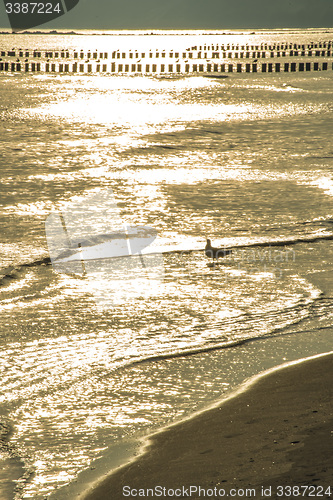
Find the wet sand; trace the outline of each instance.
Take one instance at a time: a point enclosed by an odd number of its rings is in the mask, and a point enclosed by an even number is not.
[[[122,499],[140,497],[140,492],[135,490],[159,487],[166,488],[164,498],[188,498],[190,485],[210,490],[221,490],[230,495],[231,489],[242,489],[237,498],[244,496],[247,488],[255,489],[255,497],[253,491],[246,496],[254,498],[290,498],[290,492],[277,487],[303,486],[304,497],[330,498],[325,489],[332,484],[331,493],[333,497],[333,354],[312,359],[273,371],[259,378],[245,390],[220,405],[186,421],[168,428],[152,436],[147,446],[146,452],[135,461],[119,469],[82,496],[86,500]],[[160,498],[152,492],[141,491],[149,498]],[[192,490],[191,499],[204,498],[202,491],[200,496]],[[178,496],[166,493],[168,489],[177,490]],[[206,498],[220,498],[208,494]],[[262,495],[262,486],[267,495]]]

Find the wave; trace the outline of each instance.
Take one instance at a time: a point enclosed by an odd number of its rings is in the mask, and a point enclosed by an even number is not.
[[[281,239],[273,240],[262,242],[258,242],[250,243],[245,245],[237,246],[237,248],[261,247],[280,246],[293,245],[303,243],[311,243],[319,241],[328,240],[333,240],[333,235],[331,232],[330,234],[314,235],[310,236],[298,237],[287,239]]]
[[[45,257],[43,258],[37,259],[33,261],[27,262],[14,266],[9,266],[0,270],[0,283],[5,279],[15,279],[17,276],[14,274],[26,269],[27,268],[36,267],[42,265],[50,265],[51,261],[50,257]]]
[[[183,350],[162,352],[130,360],[123,360],[119,362],[110,370],[98,369],[94,370],[93,375],[105,378],[112,376],[115,371],[129,369],[134,366],[143,365],[149,363],[188,357],[220,350],[230,349],[235,347],[262,340],[265,338],[276,338],[282,336],[302,334],[320,330],[320,331],[333,328],[331,324],[304,329],[293,329],[305,319],[306,315],[297,316],[300,310],[306,308],[312,311],[317,308],[321,315],[325,314],[320,308],[330,308],[331,305],[325,305],[326,300],[332,301],[333,297],[324,297],[321,292],[320,295],[311,297],[306,303],[300,302],[279,312],[283,314],[288,318],[288,322],[274,327],[264,335],[260,335],[228,341],[223,340],[218,344],[212,345],[194,346]],[[252,329],[254,320],[263,320],[273,313],[269,312],[270,313],[253,315],[249,320],[249,329]],[[290,314],[294,314],[294,319],[290,321]],[[222,327],[222,323],[218,326]]]
[[[327,240],[333,240],[333,233],[328,233],[330,234],[313,235],[282,239],[277,239],[261,241],[262,240],[247,243],[243,243],[239,245],[227,245],[223,246],[223,249],[228,250],[248,248],[259,247],[276,247],[289,246],[304,243],[310,243],[322,241]],[[195,252],[202,252],[206,249],[201,248],[199,249],[173,249],[160,252],[164,255],[171,254],[187,254]]]
[[[116,368],[128,368],[132,366],[139,365],[151,362],[167,360],[178,358],[183,358],[199,354],[235,347],[260,340],[269,336],[271,338],[279,337],[283,335],[294,335],[302,333],[308,333],[319,330],[332,329],[332,324],[327,326],[317,327],[312,329],[298,330],[292,332],[281,333],[281,328],[277,328],[275,332],[267,334],[263,336],[258,336],[229,342],[222,345],[190,349],[180,352],[160,354],[137,360],[132,361],[124,366],[123,365]]]
[[[237,245],[227,245],[223,246],[223,249],[228,250],[234,250],[257,247],[279,247],[290,246],[305,243],[313,243],[323,241],[328,241],[333,240],[333,233],[326,234],[320,234],[305,236],[299,236],[292,238],[273,239],[264,241],[260,240],[244,243]],[[19,272],[27,268],[35,267],[43,265],[51,265],[51,258],[48,256],[31,261],[23,263],[16,266],[9,266],[3,269],[0,269],[0,282],[5,279],[15,279],[15,272]],[[152,251],[151,253],[145,252],[145,255],[151,255],[160,254],[164,255],[175,254],[185,255],[197,252],[204,252],[204,247],[200,248],[192,248],[188,249],[171,247],[165,250],[161,249],[160,251]],[[110,258],[118,258],[116,257],[107,257]]]
[[[284,314],[288,322],[274,326],[265,334],[259,335],[227,341],[224,339],[213,345],[199,345],[180,350],[162,352],[141,357],[137,357],[133,359],[119,359],[111,368],[99,367],[93,369],[86,375],[77,380],[94,376],[100,378],[107,378],[113,376],[115,372],[129,369],[135,366],[142,365],[149,363],[189,357],[210,352],[228,349],[254,342],[259,341],[265,338],[273,338],[285,335],[293,335],[310,332],[316,330],[323,330],[332,328],[332,325],[323,326],[310,329],[287,331],[288,328],[294,327],[306,319],[306,315],[298,315],[301,309],[312,310],[316,304],[320,308],[323,300],[328,299],[321,295],[310,298],[305,302],[300,302],[291,307],[288,307],[283,310],[278,312],[279,315]],[[266,319],[270,316],[276,317],[275,313],[269,312],[265,314],[251,315],[248,322],[248,328],[252,331],[255,321]],[[74,383],[73,379],[67,383],[62,383],[61,388],[63,389]],[[223,328],[223,321],[218,325],[214,325]],[[294,314],[294,318],[290,319],[291,314]],[[240,318],[235,318],[236,322]],[[59,386],[56,390],[60,390]],[[43,394],[39,391],[39,395]],[[215,343],[215,340],[210,341]]]
[[[237,317],[227,321],[222,321],[214,325],[214,330],[222,330],[231,323],[242,332],[247,335],[247,331],[251,332],[251,337],[248,336],[229,340],[224,337],[219,339],[213,338],[202,344],[192,345],[187,348],[179,347],[174,350],[168,348],[161,352],[147,352],[142,355],[130,357],[121,356],[116,359],[108,366],[93,363],[87,373],[71,373],[70,379],[63,379],[59,382],[56,378],[53,384],[48,376],[40,371],[37,375],[39,383],[34,387],[32,379],[19,381],[24,390],[33,393],[35,398],[43,398],[52,391],[57,393],[68,390],[74,384],[95,377],[99,380],[113,376],[116,372],[130,369],[131,367],[149,363],[188,357],[220,350],[228,349],[266,338],[278,337],[284,335],[302,333],[313,330],[302,330],[286,331],[287,327],[291,329],[308,317],[307,313],[315,307],[320,308],[322,303],[322,296],[312,296],[293,305],[276,311],[269,311],[265,313],[250,314],[246,313],[247,319]],[[41,347],[41,354],[36,346],[36,360],[40,360],[45,354],[44,349],[47,344],[48,356],[55,346],[55,356],[66,355],[59,347],[57,338],[52,343],[48,338]],[[270,325],[264,334],[253,335],[252,330],[256,331],[258,324],[264,322]],[[20,391],[17,397],[12,388],[6,391],[4,387],[4,394],[10,391],[12,401],[21,395]],[[318,329],[333,328],[330,326],[323,326]],[[47,380],[47,384],[41,383],[42,379]],[[279,322],[274,321],[279,316]],[[205,324],[202,329],[208,329]],[[299,313],[303,310],[303,314]]]

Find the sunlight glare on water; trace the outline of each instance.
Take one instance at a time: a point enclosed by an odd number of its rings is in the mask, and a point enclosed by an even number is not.
[[[96,458],[104,455],[110,446],[142,433],[147,433],[210,404],[249,376],[282,361],[274,347],[263,361],[263,345],[287,331],[309,329],[319,316],[321,325],[330,324],[331,310],[321,299],[323,291],[310,281],[311,273],[325,273],[331,261],[330,242],[319,238],[332,235],[331,130],[327,122],[331,111],[331,72],[304,74],[235,74],[221,81],[183,75],[177,78],[74,75],[0,75],[0,86],[7,107],[0,110],[3,125],[0,146],[2,175],[0,297],[2,393],[0,410],[15,429],[9,442],[30,476],[23,477],[17,498],[41,499],[73,479]],[[54,44],[76,48],[101,48],[109,53],[118,42],[136,48],[198,44],[198,35],[150,36],[33,36],[18,34],[15,43],[24,47],[33,40],[37,46],[54,50]],[[158,236],[132,263],[87,257],[102,250],[97,242],[78,251],[78,243],[114,231],[118,227],[151,227]],[[82,273],[75,275],[60,273],[46,261],[51,252],[44,225],[51,213],[64,216]],[[257,43],[289,37],[293,41],[324,34],[270,33],[224,35],[223,43]],[[207,236],[215,246],[231,246],[234,252],[213,265],[203,252]],[[301,356],[281,348],[283,360]],[[114,203],[118,209],[111,215],[105,208]],[[205,35],[204,43],[213,43],[214,35]],[[149,260],[154,249],[160,261]],[[248,247],[257,243],[280,246]],[[300,244],[285,247],[292,239]],[[10,34],[8,50],[14,45]]]

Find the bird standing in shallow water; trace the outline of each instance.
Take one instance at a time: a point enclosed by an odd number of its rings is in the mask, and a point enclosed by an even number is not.
[[[207,239],[207,243],[205,249],[205,254],[207,257],[211,257],[214,261],[215,258],[217,262],[219,257],[223,257],[232,253],[232,250],[226,250],[219,248],[212,247],[210,239]]]

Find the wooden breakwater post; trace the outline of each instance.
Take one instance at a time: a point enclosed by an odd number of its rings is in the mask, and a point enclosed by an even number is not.
[[[206,44],[189,47],[181,50],[151,49],[144,50],[130,49],[126,51],[118,49],[110,53],[98,50],[77,50],[64,49],[56,50],[24,49],[0,50],[0,72],[49,73],[82,74],[161,74],[192,74],[196,75],[205,74],[234,73],[269,73],[325,71],[333,70],[332,41],[327,41],[304,44],[298,44],[285,41],[275,43],[247,44]]]

